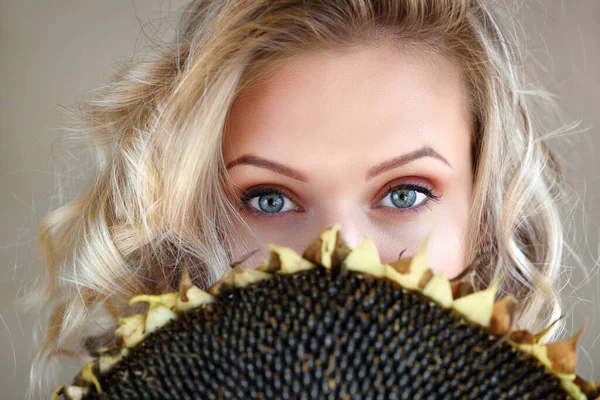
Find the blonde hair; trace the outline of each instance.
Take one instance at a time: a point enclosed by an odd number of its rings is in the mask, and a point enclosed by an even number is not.
[[[29,300],[53,309],[45,336],[31,370],[31,393],[42,390],[42,378],[49,371],[48,362],[57,354],[74,355],[62,344],[87,337],[82,333],[98,308],[107,309],[110,323],[99,331],[109,332],[117,314],[125,314],[127,299],[141,293],[161,293],[175,288],[182,266],[187,266],[198,285],[206,287],[215,282],[230,265],[234,222],[241,220],[235,205],[227,201],[229,190],[221,148],[222,136],[229,108],[238,94],[259,76],[288,56],[303,51],[321,51],[390,39],[395,43],[410,44],[460,61],[468,89],[475,128],[473,133],[474,193],[466,256],[474,262],[472,281],[479,288],[501,276],[500,295],[510,293],[524,303],[520,325],[536,332],[561,315],[559,299],[555,286],[566,246],[558,208],[563,183],[558,161],[546,143],[550,136],[532,115],[531,105],[538,92],[525,84],[525,70],[515,35],[500,26],[499,17],[481,0],[196,0],[185,11],[181,34],[174,42],[157,48],[157,58],[128,63],[108,84],[90,93],[89,98],[79,104],[77,132],[90,138],[96,149],[98,174],[90,191],[47,214],[39,233],[45,265],[45,279]]]

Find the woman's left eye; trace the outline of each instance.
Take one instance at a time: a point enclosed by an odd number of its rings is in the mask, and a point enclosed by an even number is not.
[[[392,208],[403,209],[407,209],[416,208],[427,201],[429,199],[438,200],[438,197],[434,195],[430,189],[419,185],[406,184],[404,185],[399,185],[395,187],[390,187],[389,191],[382,197],[378,205]]]

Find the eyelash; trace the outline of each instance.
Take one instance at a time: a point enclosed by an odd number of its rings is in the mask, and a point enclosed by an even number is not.
[[[260,212],[249,205],[249,201],[254,198],[269,194],[276,194],[291,200],[296,206],[298,202],[292,196],[288,195],[285,191],[273,186],[254,188],[249,189],[244,192],[240,199],[241,205],[240,209],[252,214],[260,218],[278,218],[290,211],[271,213]],[[414,213],[418,214],[423,207],[428,207],[429,201],[439,202],[441,197],[433,194],[431,188],[417,184],[411,184],[406,183],[393,186],[390,184],[388,190],[383,195],[378,198],[379,203],[392,192],[399,189],[412,190],[422,193],[428,198],[416,207],[404,208],[396,208],[381,206],[373,207],[376,208],[385,208],[386,212],[390,212],[398,214]],[[298,212],[302,211],[302,207],[298,206],[301,210],[290,210],[293,212]]]

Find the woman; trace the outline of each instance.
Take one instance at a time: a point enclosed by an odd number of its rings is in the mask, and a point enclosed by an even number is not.
[[[247,0],[225,1],[192,1],[175,44],[159,49],[154,61],[133,63],[116,75],[113,82],[80,106],[85,130],[95,142],[99,156],[99,174],[91,191],[49,214],[42,224],[40,236],[46,263],[46,281],[34,301],[53,308],[46,336],[32,370],[32,391],[54,355],[74,355],[64,344],[95,335],[94,348],[107,342],[98,333],[111,332],[115,324],[90,331],[91,322],[105,309],[111,317],[128,312],[126,301],[135,294],[167,292],[176,287],[183,266],[187,266],[196,284],[204,288],[217,280],[234,260],[255,266],[265,253],[251,253],[273,242],[301,251],[327,227],[338,221],[347,244],[354,247],[370,235],[385,262],[408,256],[431,234],[428,244],[434,270],[452,277],[468,273],[480,289],[501,276],[500,293],[511,293],[524,304],[519,325],[536,332],[561,315],[556,285],[565,246],[558,208],[562,182],[560,167],[531,111],[531,87],[526,87],[516,43],[483,0]]]

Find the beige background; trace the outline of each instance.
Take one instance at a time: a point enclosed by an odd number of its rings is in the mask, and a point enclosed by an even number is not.
[[[182,1],[148,0],[0,0],[0,302],[0,399],[21,399],[27,373],[33,324],[27,315],[17,314],[12,302],[24,278],[37,273],[40,263],[35,238],[38,221],[50,205],[55,179],[51,159],[51,148],[60,131],[62,120],[60,106],[71,106],[80,94],[111,74],[114,60],[130,57],[135,49],[140,50],[145,44],[138,36],[141,24],[148,29],[170,30],[168,22],[176,23]],[[548,71],[539,78],[552,84],[570,118],[580,119],[587,132],[575,137],[575,149],[569,152],[559,147],[570,161],[568,175],[571,183],[583,201],[581,209],[574,208],[573,233],[577,239],[576,245],[591,273],[595,273],[594,262],[598,254],[598,230],[596,222],[600,221],[600,185],[595,150],[600,144],[600,81],[599,76],[600,0],[540,0],[529,2],[531,10],[517,14],[529,40],[529,46]],[[600,282],[597,276],[587,279],[577,269],[573,273],[573,285],[565,289],[566,315],[569,326],[579,327],[587,317],[591,323],[583,340],[580,367],[584,376],[600,380],[600,322],[597,301],[600,296]],[[75,369],[66,369],[63,379],[70,379]],[[169,21],[158,21],[167,16],[170,8]]]

